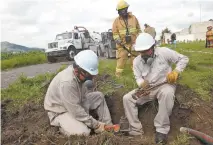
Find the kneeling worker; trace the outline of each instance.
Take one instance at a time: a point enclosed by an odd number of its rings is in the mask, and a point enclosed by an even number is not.
[[[126,116],[130,125],[129,132],[130,135],[142,135],[143,133],[142,125],[138,117],[138,110],[137,105],[142,105],[146,103],[155,99],[158,99],[159,109],[158,107],[158,112],[154,120],[154,125],[156,128],[156,134],[155,139],[156,143],[165,143],[167,140],[167,135],[170,129],[170,121],[169,116],[171,115],[174,103],[175,97],[175,92],[176,88],[175,83],[179,75],[185,68],[189,61],[188,57],[181,54],[175,51],[165,47],[161,48],[159,47],[155,47],[155,41],[151,35],[146,33],[141,33],[136,40],[135,51],[139,51],[140,55],[135,58],[133,62],[133,69],[136,81],[141,90],[145,90],[155,85],[163,84],[152,90],[147,94],[142,97],[134,97],[138,89],[133,90],[125,95],[124,95],[123,99],[123,103]],[[176,68],[172,71],[172,64],[176,64]]]
[[[59,126],[62,133],[66,135],[89,135],[91,130],[94,129],[95,133],[100,133],[104,131],[105,125],[110,125],[112,124],[110,115],[109,110],[105,101],[103,93],[99,92],[93,92],[87,88],[86,84],[87,80],[92,81],[93,77],[98,74],[98,57],[93,51],[89,50],[85,50],[78,53],[74,58],[74,63],[56,75],[50,84],[46,94],[44,102],[44,106],[45,110],[47,110],[51,125],[55,126]],[[89,110],[97,110],[98,120],[94,118],[89,114]]]

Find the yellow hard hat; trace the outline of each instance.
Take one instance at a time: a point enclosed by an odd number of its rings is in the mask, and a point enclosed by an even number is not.
[[[117,5],[116,11],[117,10],[123,9],[129,7],[129,5],[126,1],[122,0],[120,0]]]

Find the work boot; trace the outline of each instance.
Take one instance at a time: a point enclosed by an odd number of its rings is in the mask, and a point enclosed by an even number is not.
[[[167,142],[167,134],[159,133],[161,132],[156,132],[155,140],[156,144],[166,144]]]
[[[136,131],[130,131],[129,134],[131,136],[142,136],[144,134],[143,131],[138,132]]]
[[[123,132],[129,132],[129,126],[130,128],[128,120],[126,117],[127,116],[121,116],[119,123],[120,125],[120,131]]]

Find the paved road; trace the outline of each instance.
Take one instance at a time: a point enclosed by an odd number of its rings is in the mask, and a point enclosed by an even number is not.
[[[72,62],[68,61],[70,62],[61,62],[49,64],[48,63],[42,64],[40,64],[28,66],[23,67],[1,72],[1,88],[5,88],[9,86],[8,85],[16,80],[22,73],[27,76],[30,77],[36,76],[36,75],[45,73],[50,72],[55,72],[63,65],[68,65],[72,63]]]

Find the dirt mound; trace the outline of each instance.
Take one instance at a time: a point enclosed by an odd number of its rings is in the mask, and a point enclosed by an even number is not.
[[[83,136],[76,136],[66,137],[60,134],[58,127],[53,127],[49,125],[49,120],[43,107],[41,102],[39,105],[33,102],[30,102],[14,114],[6,113],[6,105],[8,102],[4,103],[4,107],[2,118],[4,122],[2,126],[2,144],[6,144],[11,145],[11,144],[20,145],[39,144],[38,145],[75,145],[99,145],[104,143],[113,144],[121,144],[126,145],[130,143],[130,142],[134,144],[139,144],[144,141],[148,143],[145,138],[140,138],[136,139],[128,138],[121,137],[121,135],[115,136],[111,133],[106,133],[98,135],[94,135],[89,137]]]
[[[144,130],[145,134],[143,138],[132,138],[120,135],[114,135],[111,133],[106,133],[98,135],[93,135],[88,137],[82,136],[72,136],[68,138],[62,135],[57,127],[51,127],[46,113],[43,107],[43,102],[38,103],[30,102],[14,113],[12,113],[7,110],[7,106],[9,103],[13,103],[12,100],[6,100],[2,102],[2,144],[6,144],[27,145],[31,144],[46,145],[65,145],[74,144],[83,145],[85,144],[90,145],[111,144],[123,145],[136,144],[154,144],[154,138],[155,130],[153,121],[155,116],[157,112],[157,103],[153,102],[143,105],[139,110],[139,117],[143,125]],[[213,137],[213,107],[211,103],[207,103],[199,99],[196,94],[191,91],[187,88],[178,85],[176,97],[177,97],[171,118],[171,131],[169,134],[169,141],[173,141],[179,133],[179,128],[183,126],[191,128],[205,133]],[[122,102],[122,96],[126,93],[121,89],[117,89],[117,91],[106,97],[106,101],[108,102],[113,121],[113,123],[118,123],[120,118],[124,113]],[[193,141],[193,145],[200,144]]]

